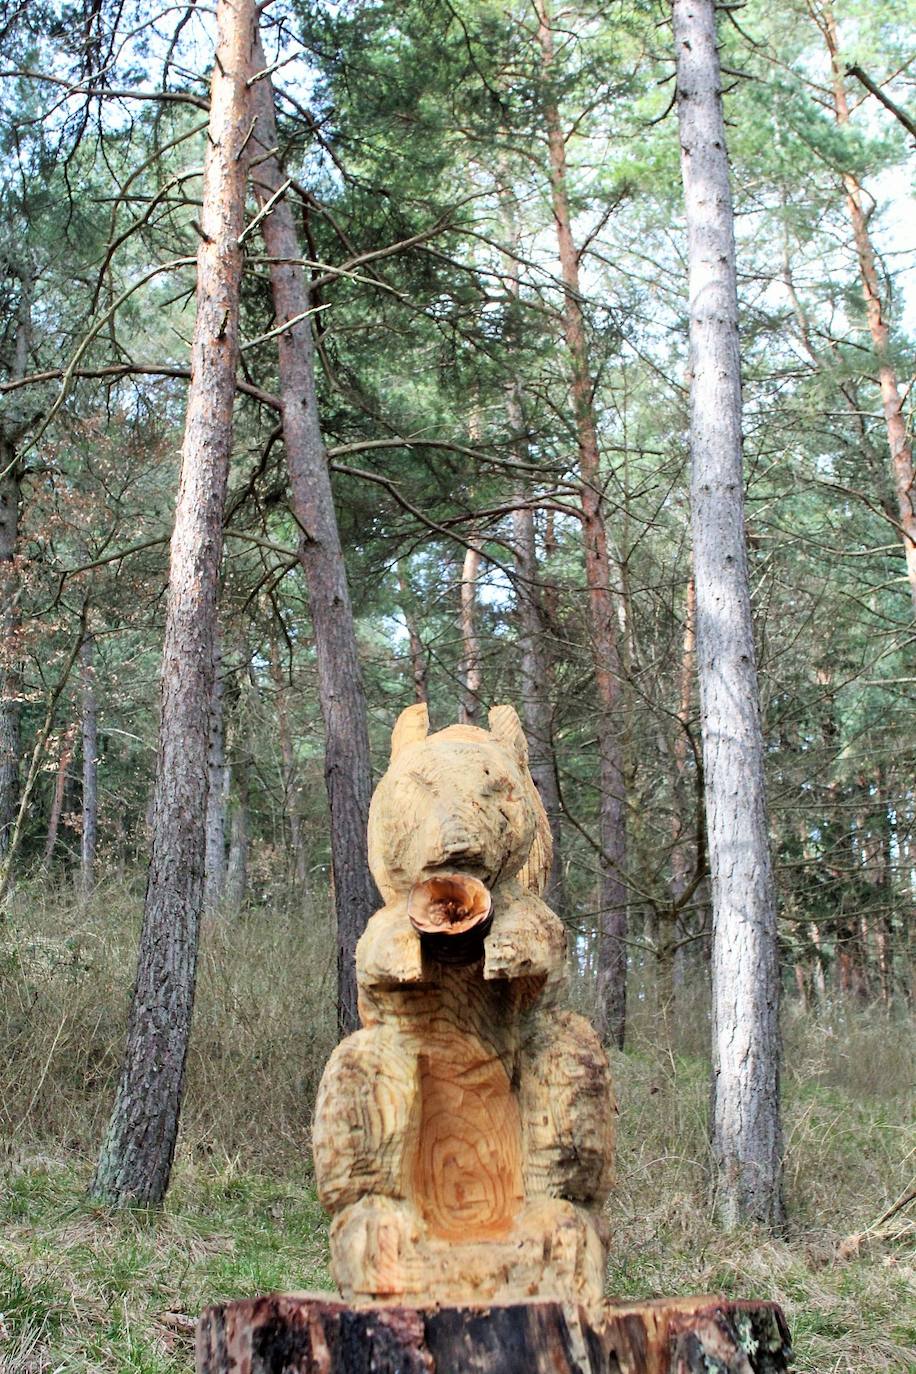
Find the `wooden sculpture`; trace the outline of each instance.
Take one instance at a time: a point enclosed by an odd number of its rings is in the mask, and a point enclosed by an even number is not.
[[[197,1374],[618,1374],[784,1374],[791,1354],[785,1321],[776,1305],[709,1297],[622,1304],[602,1300],[606,1237],[601,1208],[610,1187],[615,1111],[606,1056],[588,1022],[562,1008],[566,940],[561,923],[541,899],[551,859],[549,827],[527,767],[527,746],[515,711],[504,705],[489,712],[489,731],[462,724],[430,735],[425,705],[403,711],[393,733],[390,765],[373,798],[369,826],[369,864],[386,905],[372,916],[356,951],[361,1029],[336,1048],[326,1068],[315,1109],[314,1156],[320,1198],[331,1213],[331,1265],[344,1299],[318,1294],[273,1295],[213,1306],[202,1315],[197,1334]]]
[[[331,1248],[333,1273],[345,1299],[400,1303],[516,1301],[537,1297],[589,1301],[601,1296],[605,1258],[601,1212],[612,1178],[614,1104],[606,1055],[587,1021],[562,1008],[566,945],[563,925],[541,899],[551,858],[549,825],[528,770],[526,739],[514,709],[498,705],[489,714],[490,731],[460,724],[430,735],[425,704],[404,710],[393,732],[390,767],[375,792],[369,818],[369,865],[386,905],[372,917],[356,951],[361,1029],[336,1049],[324,1074],[316,1108],[314,1150],[319,1196],[332,1215]]]

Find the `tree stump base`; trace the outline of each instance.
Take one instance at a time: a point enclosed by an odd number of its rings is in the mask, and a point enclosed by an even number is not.
[[[351,1306],[327,1294],[272,1295],[214,1306],[204,1311],[197,1329],[197,1374],[520,1374],[728,1374],[783,1374],[791,1360],[790,1337],[782,1311],[776,1304],[711,1296],[632,1303],[606,1302],[594,1309],[548,1301],[486,1306],[439,1307]]]

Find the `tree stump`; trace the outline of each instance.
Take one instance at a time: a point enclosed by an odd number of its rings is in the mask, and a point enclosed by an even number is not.
[[[351,1306],[326,1295],[275,1295],[211,1307],[200,1320],[197,1336],[197,1374],[520,1374],[728,1374],[784,1374],[791,1357],[789,1335],[781,1310],[774,1304],[709,1297],[630,1304],[606,1303],[593,1308],[548,1301],[472,1307]]]

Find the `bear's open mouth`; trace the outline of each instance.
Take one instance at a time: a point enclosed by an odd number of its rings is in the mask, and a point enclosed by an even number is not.
[[[407,906],[408,915],[427,952],[442,963],[470,963],[481,957],[484,937],[492,924],[492,899],[489,890],[479,879],[466,874],[442,873],[414,885],[409,894]]]

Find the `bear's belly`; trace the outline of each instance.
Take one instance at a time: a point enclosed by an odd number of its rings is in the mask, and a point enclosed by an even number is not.
[[[455,1034],[444,1045],[428,1044],[419,1055],[419,1107],[410,1192],[432,1235],[451,1240],[495,1239],[507,1234],[523,1200],[520,1114],[505,1068],[492,1050],[474,1036]]]

